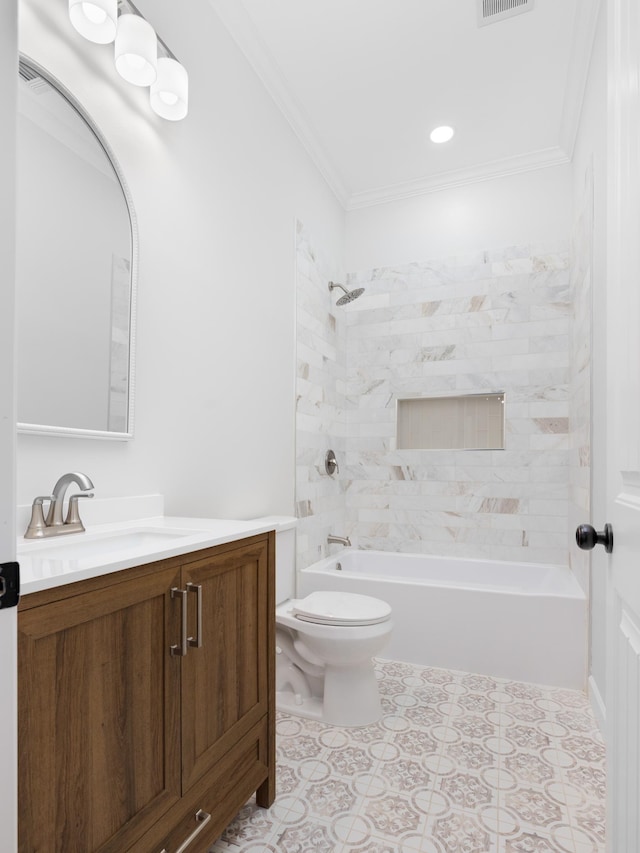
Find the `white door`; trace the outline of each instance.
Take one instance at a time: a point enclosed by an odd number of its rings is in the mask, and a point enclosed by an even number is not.
[[[606,405],[607,441],[607,519],[597,519],[600,529],[606,520],[613,526],[614,545],[607,570],[607,689],[608,809],[608,849],[613,853],[638,853],[640,849],[640,0],[608,0],[609,148],[608,154],[607,293],[607,399],[594,399],[594,405]]]
[[[14,224],[15,124],[17,81],[17,1],[0,2],[0,103],[4,112],[0,129],[0,274],[0,563],[12,561],[15,555],[15,418],[13,383]],[[16,649],[17,629],[16,608],[0,610],[0,772],[0,851],[12,853],[17,850],[17,718]]]

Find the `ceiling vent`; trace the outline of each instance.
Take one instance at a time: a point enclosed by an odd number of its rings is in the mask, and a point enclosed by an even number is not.
[[[534,5],[534,0],[478,0],[478,7],[479,25],[483,26],[497,22],[523,13],[531,10]]]
[[[49,85],[37,72],[21,61],[19,63],[19,76],[36,94],[40,94],[49,90]]]

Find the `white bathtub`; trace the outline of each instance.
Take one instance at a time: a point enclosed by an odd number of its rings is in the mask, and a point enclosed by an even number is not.
[[[385,658],[542,684],[584,689],[586,676],[587,610],[585,597],[573,574],[567,567],[520,563],[511,563],[346,549],[337,555],[319,562],[298,573],[298,595],[303,596],[317,590],[336,590],[370,595],[387,601],[393,609],[394,628],[391,640],[383,654]]]

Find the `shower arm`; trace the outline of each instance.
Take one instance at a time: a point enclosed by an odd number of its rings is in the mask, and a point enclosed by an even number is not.
[[[349,295],[349,291],[343,286],[341,284],[330,281],[329,284],[329,290],[331,291],[336,287],[342,289],[345,294]]]

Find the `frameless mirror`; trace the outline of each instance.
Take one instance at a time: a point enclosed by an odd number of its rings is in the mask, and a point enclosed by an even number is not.
[[[18,428],[21,432],[90,436],[104,438],[131,438],[133,426],[133,346],[136,257],[136,228],[131,200],[121,170],[100,131],[69,91],[36,62],[20,57],[18,112],[16,283],[17,396]]]
[[[503,392],[427,398],[419,397],[397,400],[397,449],[504,449],[504,407],[505,396]]]

